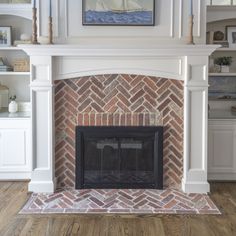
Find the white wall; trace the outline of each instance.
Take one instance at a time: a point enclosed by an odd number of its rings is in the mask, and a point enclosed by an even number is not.
[[[57,38],[55,41],[59,43],[82,43],[83,41],[87,42],[95,40],[99,43],[115,42],[115,41],[123,39],[131,39],[131,44],[135,43],[133,40],[135,37],[135,42],[140,41],[146,42],[149,41],[155,43],[167,43],[174,44],[185,43],[188,31],[189,0],[156,0],[156,21],[154,27],[130,27],[108,26],[82,26],[82,0],[57,0],[53,2],[53,12],[54,34]],[[205,0],[194,0],[194,8],[195,22],[194,27],[195,43],[205,43],[205,12],[206,8],[205,4]],[[46,36],[48,33],[48,0],[41,0],[38,7],[39,9],[39,19],[40,23],[39,28],[39,36]]]

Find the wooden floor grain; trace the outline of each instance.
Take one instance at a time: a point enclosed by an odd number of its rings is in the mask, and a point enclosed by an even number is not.
[[[212,191],[211,198],[224,214],[220,215],[141,215],[19,215],[17,214],[29,197],[27,193],[27,183],[23,182],[0,182],[0,236],[25,236],[29,235],[36,236],[71,236],[75,235],[84,236],[155,236],[230,236],[236,236],[236,183],[212,183],[211,186]]]

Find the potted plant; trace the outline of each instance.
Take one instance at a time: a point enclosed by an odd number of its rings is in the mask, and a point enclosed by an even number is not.
[[[229,67],[232,63],[232,57],[230,56],[225,56],[223,57],[219,57],[214,60],[214,63],[217,65],[219,65],[222,73],[228,73],[229,71]]]
[[[16,95],[12,96],[10,98],[11,101],[8,108],[9,113],[14,113],[18,111],[18,105],[16,101],[15,102],[16,98]]]

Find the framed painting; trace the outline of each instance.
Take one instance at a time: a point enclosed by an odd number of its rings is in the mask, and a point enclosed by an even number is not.
[[[236,26],[226,26],[226,38],[229,44],[229,47],[232,48],[232,47],[235,48],[236,46]]]
[[[8,27],[0,27],[0,47],[6,47],[11,45],[11,27],[9,26],[10,27],[6,26]]]
[[[155,26],[155,0],[82,0],[82,18],[83,25],[100,26]]]

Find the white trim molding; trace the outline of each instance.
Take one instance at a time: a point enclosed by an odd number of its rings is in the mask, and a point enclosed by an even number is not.
[[[53,123],[54,111],[53,99],[54,95],[53,86],[53,79],[60,79],[73,78],[81,76],[100,74],[123,73],[148,75],[173,79],[184,80],[184,86],[185,99],[184,108],[184,159],[182,187],[184,192],[193,193],[205,193],[209,192],[209,185],[207,181],[207,132],[208,76],[208,56],[219,46],[215,45],[170,45],[130,47],[124,48],[123,44],[118,46],[90,45],[23,45],[19,46],[31,57],[31,81],[33,142],[33,168],[31,181],[29,187],[29,191],[40,192],[53,192],[55,187],[54,174],[54,127]]]

